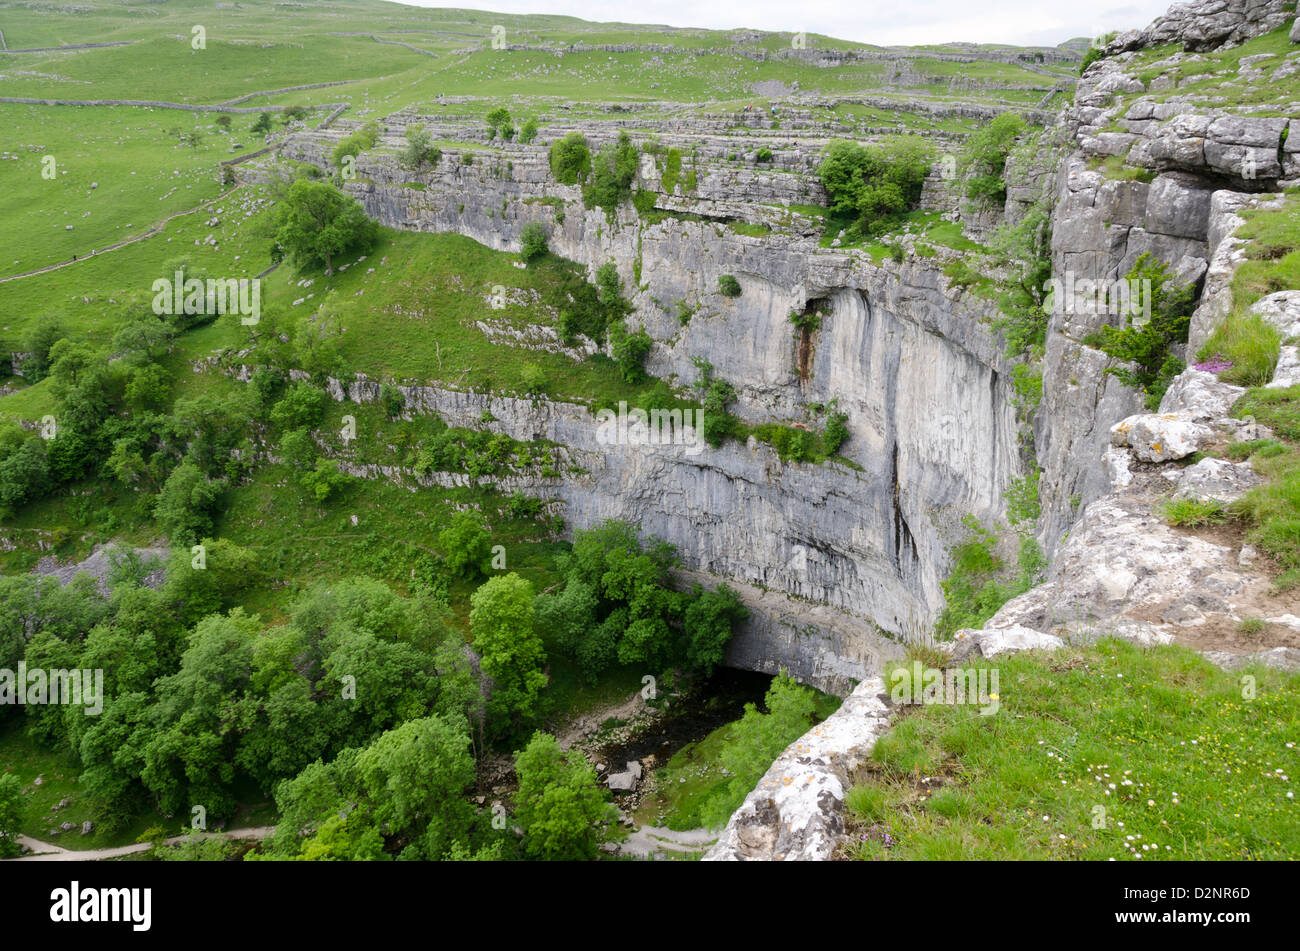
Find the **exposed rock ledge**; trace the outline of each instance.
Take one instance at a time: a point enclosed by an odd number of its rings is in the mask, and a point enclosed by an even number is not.
[[[889,711],[884,699],[885,685],[879,676],[863,681],[844,701],[839,710],[785,750],[730,819],[715,845],[705,854],[705,861],[828,860],[844,831],[843,804],[851,773],[867,759],[878,737],[889,727]]]

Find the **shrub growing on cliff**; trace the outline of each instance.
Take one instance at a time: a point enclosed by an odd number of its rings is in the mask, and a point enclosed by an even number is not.
[[[647,379],[643,366],[645,358],[651,350],[653,341],[643,328],[633,333],[628,333],[620,320],[611,325],[611,335],[613,354],[623,380],[629,383],[639,383]]]
[[[563,138],[553,142],[550,148],[550,168],[557,181],[562,184],[574,185],[583,182],[591,170],[591,159],[590,152],[585,136],[578,132],[571,132]]]
[[[499,135],[504,139],[508,141],[513,138],[515,132],[510,112],[504,107],[498,107],[489,111],[486,116],[486,121],[489,141]]]
[[[1120,360],[1134,364],[1134,368],[1114,367],[1107,370],[1125,384],[1143,390],[1148,408],[1156,409],[1169,384],[1185,367],[1184,363],[1170,353],[1171,346],[1187,342],[1193,303],[1193,287],[1174,282],[1167,265],[1147,252],[1140,256],[1127,276],[1127,280],[1140,282],[1138,286],[1149,287],[1150,319],[1139,326],[1133,325],[1133,314],[1127,315],[1125,327],[1102,326],[1099,331],[1084,338],[1084,343]]]
[[[428,130],[422,126],[413,125],[406,128],[407,145],[401,154],[401,162],[409,168],[416,169],[422,168],[425,164],[436,165],[441,157],[441,151],[433,146],[433,140]]]
[[[933,149],[917,137],[898,137],[878,147],[866,147],[853,142],[838,141],[831,144],[818,170],[819,177],[828,194],[833,212],[858,216],[857,231],[879,234],[894,226],[898,215],[916,206],[920,198],[922,184],[933,160]]]
[[[1007,112],[999,115],[976,131],[967,142],[959,163],[959,172],[966,176],[965,196],[978,206],[1003,205],[1006,197],[1006,184],[1003,177],[1007,158],[1017,138],[1026,130],[1025,120],[1018,114]]]
[[[584,205],[589,208],[601,206],[612,219],[616,207],[631,197],[631,187],[636,178],[638,166],[638,151],[627,132],[621,132],[615,144],[603,146],[592,161],[590,176],[583,190]]]
[[[530,144],[536,137],[539,131],[538,124],[535,118],[530,118],[522,125],[519,135],[519,141],[523,144]]]
[[[530,222],[524,226],[521,232],[521,254],[525,261],[530,263],[544,256],[548,251],[548,237],[545,226],[538,222]]]
[[[343,167],[345,157],[350,156],[354,159],[363,151],[373,148],[379,139],[380,129],[376,122],[370,120],[361,129],[351,134],[340,141],[333,151],[331,157],[332,163],[337,167]]]
[[[730,274],[719,275],[718,282],[719,293],[727,297],[739,297],[742,291],[741,286],[736,278]]]

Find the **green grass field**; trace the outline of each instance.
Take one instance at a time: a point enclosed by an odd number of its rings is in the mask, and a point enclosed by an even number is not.
[[[912,706],[876,744],[869,767],[847,797],[850,839],[844,850],[855,858],[900,860],[1173,859],[1281,859],[1289,856],[1300,839],[1300,803],[1291,795],[1300,766],[1300,676],[1259,669],[1227,673],[1182,647],[1145,648],[1108,640],[1088,649],[1017,655],[969,666],[998,669],[999,711],[982,717],[978,707],[940,704]]]

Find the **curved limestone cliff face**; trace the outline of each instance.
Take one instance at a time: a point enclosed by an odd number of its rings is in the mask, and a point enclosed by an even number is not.
[[[634,317],[657,342],[645,366],[652,374],[690,385],[699,377],[692,358],[702,357],[738,391],[732,410],[748,422],[800,421],[810,405],[837,400],[852,433],[842,452],[854,464],[784,465],[767,446],[729,444],[688,456],[677,448],[598,445],[594,418],[585,408],[487,397],[502,429],[519,438],[544,437],[570,447],[590,474],[548,490],[565,500],[569,524],[582,529],[607,518],[624,518],[676,545],[689,569],[750,587],[756,610],[749,641],[733,648],[732,661],[761,670],[789,669],[803,679],[844,692],[877,669],[882,650],[927,631],[942,604],[940,585],[955,524],[966,512],[991,520],[1002,513],[1004,488],[1024,471],[1008,373],[988,305],[947,289],[939,263],[920,258],[880,267],[864,253],[819,248],[815,237],[754,238],[734,232],[729,221],[766,216],[764,201],[790,200],[797,176],[758,174],[718,183],[706,172],[689,204],[694,213],[719,220],[666,219],[647,226],[626,205],[613,222],[599,209],[583,209],[579,189],[555,185],[546,166],[544,147],[516,147],[465,166],[449,155],[413,189],[402,185],[411,174],[383,156],[361,158],[357,171],[369,181],[348,186],[380,222],[396,228],[463,233],[493,247],[516,251],[523,224],[539,220],[549,227],[551,250],[594,268],[614,259],[637,307]],[[413,402],[477,426],[482,407],[448,405],[471,396],[445,391],[445,397]],[[294,138],[285,153],[300,160],[322,162],[333,140],[327,132]],[[822,312],[820,327],[802,347],[788,316],[812,307]],[[743,291],[734,299],[716,293],[720,274],[735,275]],[[773,614],[762,605],[766,591],[791,600]],[[685,327],[676,313],[682,299],[696,309]],[[551,206],[557,196],[565,201],[562,223]]]

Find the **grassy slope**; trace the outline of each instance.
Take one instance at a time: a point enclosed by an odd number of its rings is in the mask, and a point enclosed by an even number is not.
[[[1220,670],[1192,652],[1176,647],[1146,649],[1110,640],[1089,649],[1022,655],[977,664],[999,669],[1000,711],[984,718],[972,706],[932,705],[913,707],[874,748],[871,768],[849,795],[851,855],[866,859],[1141,859],[1272,859],[1288,857],[1300,839],[1300,802],[1288,796],[1300,771],[1300,676],[1253,669],[1255,698],[1243,697],[1244,675]]]

